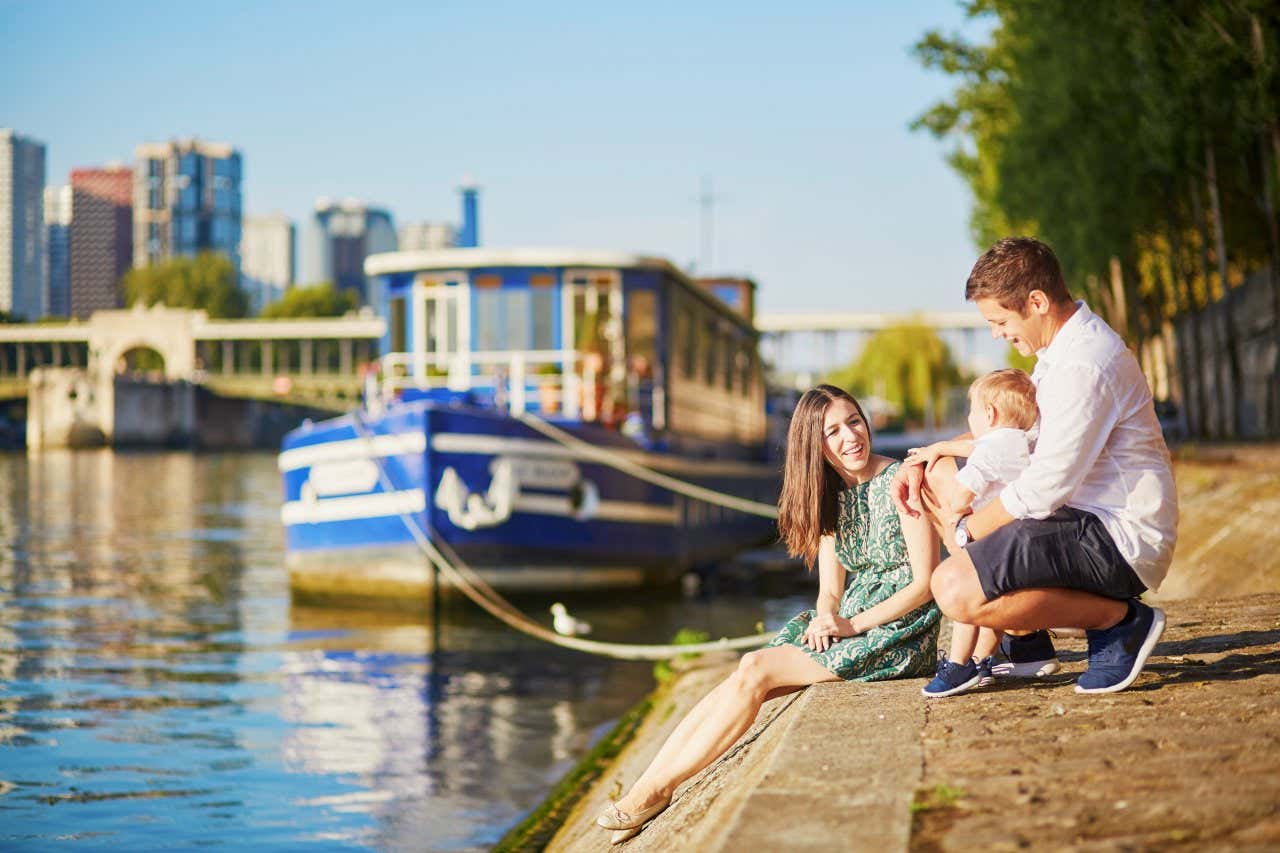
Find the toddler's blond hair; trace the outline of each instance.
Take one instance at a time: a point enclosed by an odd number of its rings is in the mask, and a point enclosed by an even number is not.
[[[1024,371],[1014,368],[1008,368],[991,372],[975,380],[970,387],[969,396],[972,403],[993,406],[1002,425],[1012,426],[1024,430],[1033,427],[1038,418],[1035,387],[1029,375]]]

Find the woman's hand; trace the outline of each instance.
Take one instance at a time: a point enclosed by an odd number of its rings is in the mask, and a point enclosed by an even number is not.
[[[891,481],[890,492],[894,503],[899,512],[911,518],[919,518],[923,509],[920,497],[921,484],[923,479],[923,466],[915,464],[904,464],[899,467]]]
[[[816,651],[822,652],[828,649],[841,638],[853,636],[858,632],[851,621],[832,613],[824,613],[816,616],[811,620],[802,639],[803,645]]]

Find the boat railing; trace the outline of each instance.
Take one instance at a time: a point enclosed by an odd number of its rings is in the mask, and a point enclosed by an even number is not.
[[[562,413],[566,417],[593,421],[599,418],[603,375],[599,374],[598,359],[574,350],[500,350],[459,353],[416,353],[398,352],[385,354],[379,359],[380,388],[383,399],[392,399],[407,389],[492,390],[498,405],[512,412],[538,411],[544,414]]]

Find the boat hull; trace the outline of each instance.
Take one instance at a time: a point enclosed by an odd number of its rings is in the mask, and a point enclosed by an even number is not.
[[[494,587],[503,591],[581,590],[634,587],[672,582],[691,567],[712,563],[777,535],[774,521],[674,494],[551,440],[506,414],[485,408],[422,401],[394,406],[377,417],[355,414],[299,428],[287,436],[279,461],[283,479],[287,558],[293,590],[302,597],[418,601],[450,585],[447,572],[436,578],[415,533],[431,542],[443,542]],[[564,425],[591,445],[669,476],[732,495],[772,504],[777,498],[778,474],[775,466],[743,460],[691,459],[671,453],[644,450],[616,432],[591,425]]]

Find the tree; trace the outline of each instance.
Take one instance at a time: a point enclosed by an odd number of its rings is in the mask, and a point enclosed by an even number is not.
[[[330,317],[341,316],[357,307],[357,297],[353,291],[337,290],[332,283],[322,283],[308,286],[292,288],[286,291],[281,299],[265,307],[259,316],[267,318]]]
[[[857,394],[879,397],[897,408],[908,425],[918,425],[943,416],[949,390],[965,382],[947,345],[932,327],[914,321],[892,325],[878,332],[867,342],[858,358],[849,366],[833,373],[828,379],[834,384],[851,389]]]
[[[248,298],[238,285],[236,271],[230,260],[223,255],[205,251],[195,257],[178,257],[163,263],[129,270],[121,281],[127,305],[141,304],[145,306],[162,305],[172,308],[203,309],[211,318],[239,318],[247,315]]]
[[[1194,432],[1233,435],[1241,430],[1242,334],[1235,317],[1211,304],[1228,296],[1249,271],[1272,264],[1273,303],[1280,318],[1280,61],[1280,6],[1267,0],[1100,0],[1082,5],[1049,0],[969,0],[968,15],[995,19],[988,40],[980,45],[931,31],[915,47],[922,64],[958,78],[954,95],[925,112],[914,125],[951,142],[950,162],[969,184],[974,197],[972,232],[980,248],[1010,233],[1034,234],[1054,246],[1072,289],[1084,295],[1141,354],[1158,351],[1145,345],[1165,337],[1163,351],[1176,351],[1177,398],[1196,409],[1189,416]],[[1271,429],[1280,428],[1280,382],[1268,385]],[[1175,318],[1190,332],[1189,341],[1175,340]]]

